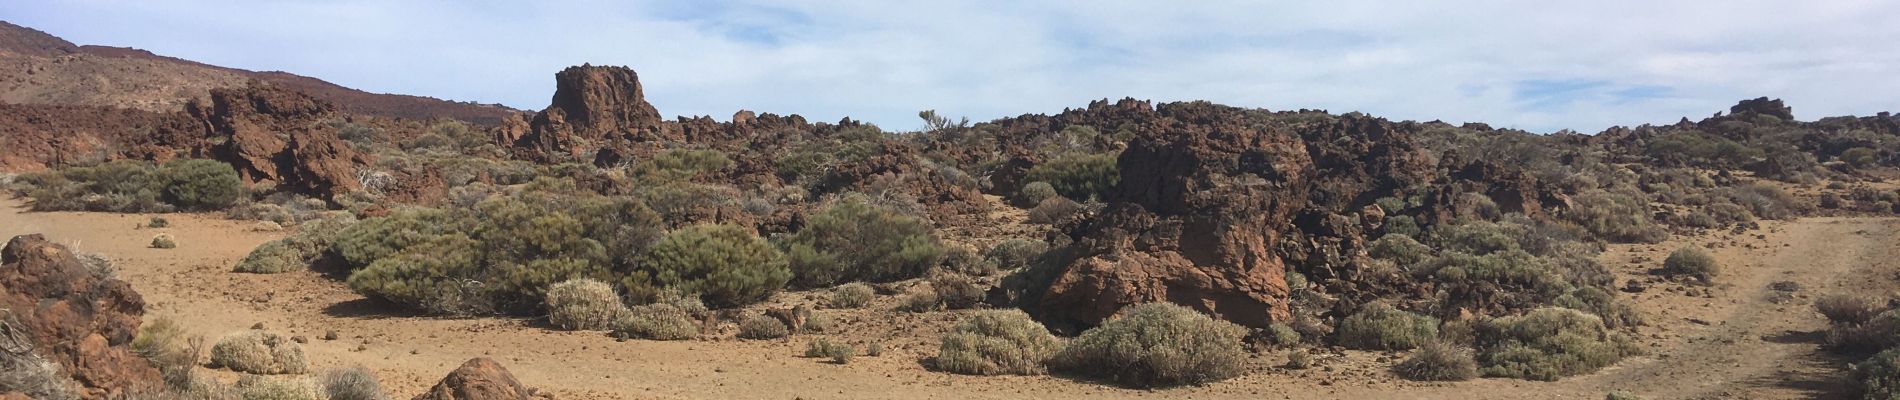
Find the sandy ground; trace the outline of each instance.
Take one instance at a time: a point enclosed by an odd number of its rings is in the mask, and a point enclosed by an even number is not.
[[[146,215],[23,212],[20,200],[0,200],[0,236],[37,233],[81,251],[101,253],[118,262],[121,277],[132,283],[150,303],[148,317],[173,317],[196,333],[214,337],[262,323],[269,329],[312,339],[306,347],[315,370],[361,365],[377,371],[392,398],[415,396],[466,359],[485,356],[499,360],[525,383],[566,399],[713,398],[808,399],[911,398],[1083,398],[1598,399],[1615,389],[1654,398],[1845,398],[1850,387],[1840,366],[1850,361],[1825,354],[1818,346],[1825,320],[1811,309],[1811,301],[1825,293],[1893,294],[1900,269],[1900,219],[1821,218],[1765,223],[1761,229],[1735,234],[1720,232],[1653,245],[1615,245],[1600,258],[1618,274],[1618,286],[1631,279],[1645,282],[1669,251],[1690,242],[1711,246],[1725,269],[1713,288],[1655,281],[1642,292],[1623,294],[1648,320],[1636,333],[1649,353],[1594,374],[1552,382],[1488,379],[1446,384],[1402,381],[1385,370],[1404,354],[1349,351],[1320,356],[1318,368],[1284,370],[1285,352],[1256,354],[1245,377],[1209,385],[1156,391],[1126,389],[1058,377],[970,377],[927,371],[919,361],[934,354],[938,334],[960,318],[960,312],[914,314],[891,311],[896,296],[881,296],[869,310],[821,310],[842,328],[827,335],[857,344],[882,343],[888,349],[880,357],[861,357],[844,366],[798,357],[811,335],[764,342],[725,338],[677,342],[617,341],[600,332],[560,332],[518,318],[438,319],[380,312],[337,281],[312,272],[260,275],[228,272],[251,248],[284,233],[253,231],[254,223],[224,220],[214,215],[171,214],[169,229],[138,229]],[[178,249],[147,249],[151,236],[161,232],[176,236]],[[1790,295],[1777,295],[1770,283],[1792,281],[1801,288]],[[791,302],[822,296],[817,293],[785,293],[773,302]],[[340,340],[318,340],[328,330],[336,330]]]

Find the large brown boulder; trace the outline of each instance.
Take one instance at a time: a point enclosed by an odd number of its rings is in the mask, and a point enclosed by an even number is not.
[[[414,398],[416,400],[524,400],[533,395],[532,390],[524,386],[505,368],[498,363],[488,358],[475,358],[468,361],[450,373],[427,392]]]
[[[209,153],[233,166],[247,182],[271,182],[299,192],[328,199],[338,195],[361,189],[356,176],[357,167],[367,163],[324,122],[336,115],[331,104],[302,93],[254,82],[245,88],[211,90],[211,105],[194,102],[188,105],[188,113],[203,124],[207,137],[222,138],[224,143],[214,146]]]
[[[598,156],[604,152],[609,159],[624,157],[636,143],[652,143],[666,140],[659,113],[644,97],[644,92],[637,75],[632,69],[622,66],[599,66],[583,65],[568,68],[556,74],[557,88],[549,107],[534,116],[528,132],[514,139],[513,145],[518,156],[542,162],[559,162],[586,156],[591,152]]]
[[[162,385],[158,371],[129,350],[129,344],[136,334],[144,306],[142,298],[130,285],[90,268],[65,247],[48,241],[38,234],[13,237],[0,252],[0,345],[1,357],[25,357],[29,351],[32,356],[59,364],[61,373],[82,398],[119,398],[131,392]]]

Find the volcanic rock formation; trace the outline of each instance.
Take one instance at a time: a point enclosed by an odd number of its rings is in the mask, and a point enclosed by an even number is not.
[[[566,69],[556,74],[557,88],[550,106],[534,116],[528,132],[514,141],[519,156],[543,162],[554,162],[586,156],[588,152],[594,152],[596,164],[608,164],[619,161],[637,144],[679,139],[664,137],[659,112],[644,99],[644,92],[635,72],[626,67],[583,65]]]
[[[13,237],[0,252],[0,353],[0,357],[36,357],[58,363],[62,378],[70,378],[73,391],[85,399],[120,398],[135,391],[162,385],[158,371],[128,348],[136,334],[144,308],[142,297],[127,283],[90,268],[65,247],[48,241],[38,234]]]
[[[305,94],[261,84],[256,84],[240,89],[217,89],[212,91],[210,106],[195,102],[188,106],[189,113],[203,124],[207,136],[225,140],[211,149],[212,154],[233,166],[246,181],[279,183],[299,192],[329,198],[361,188],[355,175],[357,165],[366,163],[323,122],[334,115],[333,105]]]

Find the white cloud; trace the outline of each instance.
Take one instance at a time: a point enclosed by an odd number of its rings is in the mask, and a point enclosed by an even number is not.
[[[230,0],[34,1],[0,10],[0,17],[84,43],[131,46],[220,65],[293,71],[372,91],[396,92],[542,108],[553,90],[552,72],[579,63],[630,65],[640,72],[651,100],[666,114],[726,116],[740,108],[834,120],[847,115],[897,129],[916,128],[915,111],[928,108],[979,119],[1058,111],[1100,98],[1204,99],[1248,108],[1357,110],[1398,119],[1477,121],[1542,131],[1570,128],[1592,132],[1614,124],[1665,123],[1709,115],[1742,98],[1766,96],[1786,98],[1801,118],[1878,112],[1900,102],[1900,60],[1889,44],[1900,43],[1900,24],[1887,23],[1900,4],[1882,1],[1602,1],[1583,3],[1490,1],[1196,2],[1001,2],[713,1],[709,2],[291,1],[260,4]]]

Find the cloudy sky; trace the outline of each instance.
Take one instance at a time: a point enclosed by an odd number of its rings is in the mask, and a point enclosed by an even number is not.
[[[214,64],[258,70],[286,70],[369,91],[414,94],[540,110],[552,95],[554,71],[581,63],[628,65],[639,71],[650,100],[666,115],[710,115],[723,120],[739,109],[802,114],[819,121],[851,116],[894,129],[919,129],[918,109],[981,120],[1082,106],[1092,99],[1132,97],[1165,101],[1202,99],[1244,107],[1360,111],[1396,119],[1476,121],[1543,132],[1567,128],[1592,133],[1608,126],[1699,119],[1747,97],[1786,98],[1799,119],[1900,110],[1900,1],[1619,1],[1336,1],[1324,2],[1004,1],[430,1],[10,0],[0,17],[83,44],[127,46]]]

